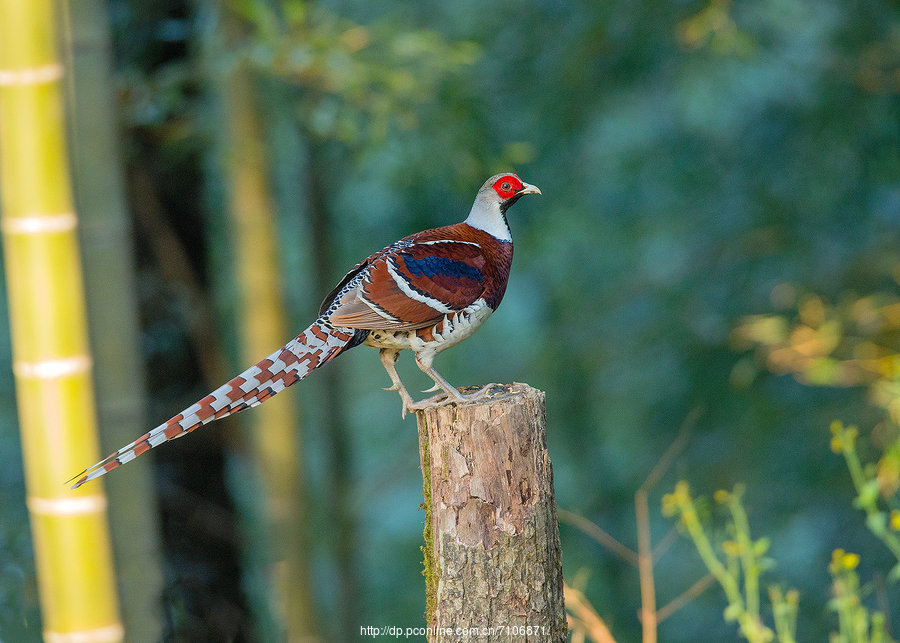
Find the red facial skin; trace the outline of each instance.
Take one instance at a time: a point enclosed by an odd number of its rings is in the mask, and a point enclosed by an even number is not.
[[[510,174],[502,177],[494,183],[493,188],[501,198],[506,199],[510,198],[515,195],[515,193],[523,187],[522,181],[514,174]]]

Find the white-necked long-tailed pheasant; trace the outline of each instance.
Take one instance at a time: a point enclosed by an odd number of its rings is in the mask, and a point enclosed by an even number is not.
[[[505,213],[522,195],[542,193],[510,172],[489,178],[478,192],[468,217],[461,223],[420,232],[397,241],[357,264],[324,299],[317,320],[290,342],[172,418],[76,476],[75,489],[167,441],[182,436],[211,421],[259,404],[350,348],[362,344],[380,349],[381,360],[393,384],[388,390],[397,390],[403,402],[403,414],[435,403],[477,399],[486,389],[465,396],[448,383],[433,367],[434,355],[470,336],[496,309],[505,293],[514,249]],[[435,382],[434,390],[444,390],[441,394],[415,403],[400,379],[394,364],[401,349],[413,350],[417,366]]]

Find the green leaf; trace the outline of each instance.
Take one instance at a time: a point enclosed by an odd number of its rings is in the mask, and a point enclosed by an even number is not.
[[[855,502],[859,508],[866,508],[873,507],[876,505],[879,493],[879,486],[877,480],[873,479],[869,479],[863,486],[859,493]]]
[[[900,581],[900,563],[899,563],[893,567],[887,575],[887,579],[888,583],[895,583]]]
[[[867,516],[866,521],[867,526],[875,535],[880,537],[886,533],[887,519],[887,514],[883,512],[878,512]]]
[[[728,605],[723,613],[724,620],[727,622],[734,621],[738,620],[744,610],[742,605],[737,603]]]

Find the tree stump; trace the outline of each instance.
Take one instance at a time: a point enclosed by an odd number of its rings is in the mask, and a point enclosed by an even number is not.
[[[493,385],[488,396],[476,402],[427,408],[417,413],[421,463],[424,483],[425,537],[426,614],[429,639],[432,643],[514,641],[565,641],[567,628],[564,610],[560,544],[551,465],[546,446],[544,393],[522,383]]]

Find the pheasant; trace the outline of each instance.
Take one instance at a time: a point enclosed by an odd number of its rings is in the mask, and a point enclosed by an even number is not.
[[[290,342],[172,418],[72,478],[73,489],[108,472],[167,441],[186,435],[203,425],[261,403],[349,349],[361,344],[380,349],[380,359],[393,385],[385,390],[398,391],[402,401],[402,415],[435,404],[470,401],[483,396],[487,387],[465,396],[450,384],[433,367],[435,355],[472,335],[497,308],[505,293],[514,249],[505,211],[524,195],[542,193],[536,186],[527,184],[512,172],[491,176],[478,191],[469,215],[463,222],[420,232],[404,238],[369,256],[352,268],[325,298],[316,320]],[[416,365],[435,382],[427,392],[444,391],[433,397],[414,402],[394,367],[399,354],[404,348],[414,352]]]

